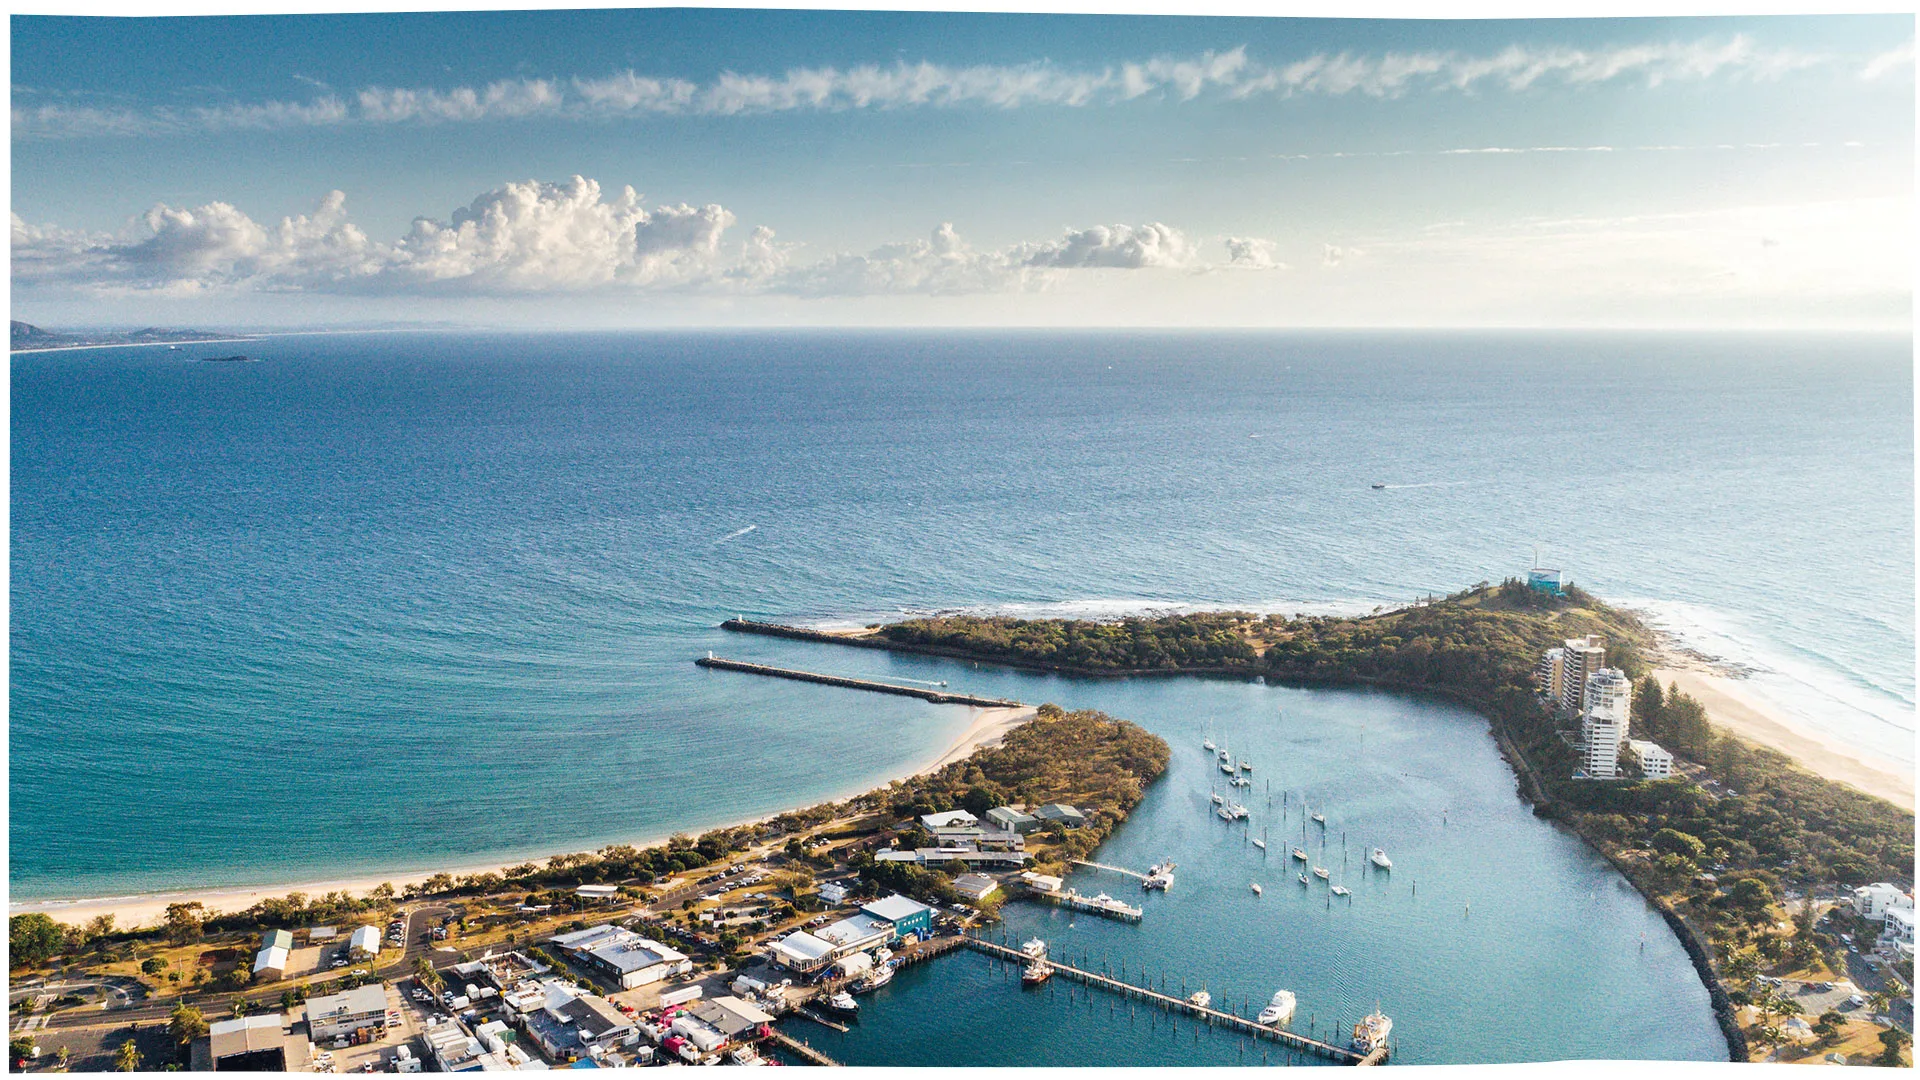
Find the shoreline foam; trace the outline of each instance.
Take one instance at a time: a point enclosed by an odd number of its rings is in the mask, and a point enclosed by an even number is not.
[[[571,853],[579,848],[555,848],[538,855],[396,874],[365,874],[318,881],[302,881],[246,886],[223,886],[90,898],[51,898],[9,903],[9,915],[39,912],[62,922],[81,923],[101,915],[112,915],[121,929],[133,929],[160,924],[170,903],[200,902],[217,912],[239,912],[261,901],[299,891],[310,896],[336,891],[364,893],[386,882],[398,889],[421,883],[440,872],[458,876],[496,871],[527,861],[540,861],[553,854]],[[1008,733],[1036,716],[1035,707],[973,708],[974,717],[968,727],[923,765],[904,775],[916,777],[967,757],[977,750],[999,745]],[[854,798],[887,784],[860,787],[775,813],[714,827],[732,828],[764,822],[785,813]],[[642,848],[667,842],[668,834],[628,842]]]

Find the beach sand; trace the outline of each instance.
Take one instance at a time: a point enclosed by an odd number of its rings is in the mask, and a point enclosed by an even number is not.
[[[79,924],[101,915],[112,915],[121,929],[161,924],[168,904],[198,902],[217,912],[240,911],[268,898],[299,892],[312,896],[337,891],[362,894],[388,882],[397,890],[425,881],[435,873],[445,872],[455,876],[492,872],[528,861],[544,861],[545,855],[407,874],[368,875],[322,881],[254,887],[220,888],[79,900],[33,901],[9,904],[10,915],[39,911],[63,923]],[[1036,716],[1034,708],[972,708],[973,721],[944,751],[910,775],[921,775],[967,757],[982,747],[998,745],[1008,732]],[[873,789],[864,787],[807,805],[842,801]],[[666,835],[635,843],[642,848],[666,842]],[[570,853],[580,848],[557,849],[547,854]],[[736,825],[768,820],[779,815],[769,815]]]
[[[1652,672],[1665,687],[1677,683],[1682,691],[1702,703],[1710,722],[1758,744],[1781,751],[1816,774],[1911,810],[1915,805],[1914,775],[1865,762],[1846,749],[1830,744],[1818,734],[1781,713],[1742,685],[1745,680],[1689,664],[1683,667],[1660,667]]]

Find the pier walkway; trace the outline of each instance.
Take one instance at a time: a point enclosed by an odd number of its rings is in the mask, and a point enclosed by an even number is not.
[[[802,1040],[795,1039],[776,1029],[771,1032],[771,1040],[784,1050],[797,1056],[811,1064],[821,1066],[838,1066],[842,1063],[813,1048]]]
[[[1092,897],[1083,895],[1072,889],[1053,891],[1033,889],[1028,894],[1035,899],[1068,907],[1075,910],[1125,922],[1137,923],[1143,920],[1143,909],[1109,897]]]
[[[1079,859],[1070,859],[1071,864],[1089,868],[1107,871],[1136,879],[1143,882],[1147,880],[1147,875],[1143,873],[1116,866]]]
[[[905,686],[890,683],[828,675],[728,659],[710,654],[695,661],[698,666],[782,678],[831,686],[911,697],[938,704],[958,704],[988,708],[1025,708],[1023,702]]]
[[[1340,1064],[1357,1065],[1377,1065],[1385,1062],[1388,1053],[1384,1048],[1364,1056],[1348,1048],[1316,1040],[1284,1029],[1258,1024],[1254,1020],[1196,1005],[1182,998],[1168,995],[1049,959],[1048,964],[1057,975],[1204,1020],[1210,1025],[1281,1043],[1293,1049],[1319,1056]],[[964,941],[967,948],[1010,963],[1025,965],[1032,959],[1015,949],[968,935]]]

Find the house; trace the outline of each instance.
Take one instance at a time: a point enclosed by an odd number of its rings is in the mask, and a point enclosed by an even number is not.
[[[1056,893],[1060,891],[1064,883],[1061,877],[1050,875],[1045,875],[1027,871],[1020,874],[1021,881],[1031,889],[1037,892],[1050,893]]]
[[[1024,835],[1032,831],[1039,826],[1039,819],[1031,815],[1006,806],[990,809],[986,816],[987,821],[995,828]]]
[[[975,840],[975,845],[979,850],[1013,851],[1024,850],[1026,841],[1022,834],[1009,830],[992,829],[982,831],[980,836]]]
[[[932,932],[932,907],[898,894],[893,895],[862,905],[861,911],[873,919],[889,924],[897,937],[902,938],[917,935],[930,937]]]
[[[1002,851],[982,850],[971,847],[942,847],[905,850],[886,850],[875,853],[875,861],[890,862],[906,862],[922,865],[935,865],[955,862],[970,863],[989,863],[1018,866],[1023,865],[1029,857],[1024,851]]]
[[[364,952],[370,957],[377,957],[381,949],[381,938],[378,930],[371,926],[363,926],[354,930],[349,937],[349,948],[351,952]]]
[[[554,936],[551,941],[568,955],[570,959],[611,979],[625,990],[662,980],[679,971],[690,970],[691,962],[686,955],[668,946],[623,927],[608,924],[588,929]]]
[[[605,901],[610,901],[619,895],[619,889],[618,885],[604,884],[584,884],[577,887],[575,891],[577,895],[585,899]]]
[[[1042,806],[1033,813],[1043,822],[1058,822],[1069,828],[1083,827],[1086,822],[1085,815],[1073,806],[1055,803]]]
[[[953,886],[960,894],[977,903],[986,899],[999,891],[999,882],[990,876],[976,873],[967,873],[954,878]]]
[[[922,815],[918,821],[928,830],[934,832],[947,828],[960,827],[972,827],[978,825],[978,819],[966,810],[954,810],[946,812]]]
[[[800,973],[809,973],[820,970],[832,961],[836,947],[834,943],[815,936],[804,931],[797,931],[771,944],[769,951],[771,959],[782,966]]]
[[[209,1025],[206,1038],[196,1041],[190,1053],[193,1071],[293,1072],[310,1068],[311,1046],[306,1036],[292,1032],[283,1013],[269,1013],[219,1021]]]
[[[283,947],[266,947],[257,954],[252,970],[256,982],[276,981],[284,978],[290,955],[289,950]]]
[[[310,1039],[318,1043],[352,1035],[361,1031],[381,1032],[385,1030],[388,1007],[387,989],[379,983],[371,983],[321,997],[309,998],[305,1005]]]

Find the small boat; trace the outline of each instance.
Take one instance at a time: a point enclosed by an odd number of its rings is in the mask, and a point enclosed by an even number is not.
[[[1210,799],[1213,804],[1217,806],[1224,805],[1226,799],[1217,792],[1210,793]]]
[[[1371,851],[1370,861],[1379,868],[1391,870],[1394,865],[1382,848],[1376,847]]]
[[[1216,750],[1216,745],[1210,737],[1204,741],[1203,746],[1207,751],[1211,752]]]
[[[1235,772],[1233,763],[1229,760],[1222,760],[1219,765],[1221,772],[1231,775]]]
[[[1229,804],[1227,808],[1230,814],[1233,819],[1243,819],[1248,817],[1250,813],[1247,808],[1237,802]]]
[[[1376,482],[1371,485],[1372,490],[1382,490],[1386,488],[1385,484],[1381,482]]]
[[[1217,759],[1223,762],[1230,760],[1231,756],[1230,751],[1222,747],[1217,753]]]
[[[1333,885],[1330,890],[1334,895],[1343,896],[1350,896],[1351,890],[1342,885]]]
[[[1053,971],[1052,967],[1043,959],[1036,959],[1033,963],[1027,966],[1022,973],[1022,986],[1036,986],[1044,983],[1051,978]]]
[[[767,1063],[760,1058],[752,1044],[748,1043],[741,1043],[729,1050],[727,1056],[730,1063],[734,1065],[745,1066],[763,1066]]]
[[[1216,810],[1216,814],[1222,819],[1230,822],[1236,819],[1230,809],[1223,805]]]
[[[1238,767],[1242,772],[1252,772],[1253,766],[1249,760],[1243,758],[1239,760]]]
[[[1316,812],[1311,815],[1311,819],[1324,827],[1326,823],[1326,819],[1323,813]]]
[[[1293,847],[1290,853],[1292,858],[1303,862],[1307,861],[1309,857],[1305,851],[1298,847]]]
[[[1047,945],[1043,940],[1036,937],[1028,940],[1021,945],[1020,950],[1022,954],[1030,958],[1040,958],[1047,955]]]
[[[849,1014],[857,1012],[859,1007],[857,1002],[849,991],[842,990],[832,995],[827,999],[827,1003],[830,1008],[838,1012]]]
[[[1251,890],[1255,896],[1262,895],[1264,888],[1257,882],[1251,884]]]
[[[1280,989],[1274,994],[1268,1006],[1264,1008],[1257,1018],[1257,1023],[1268,1026],[1276,1026],[1288,1023],[1294,1015],[1297,1004],[1295,996],[1290,990]]]
[[[1376,1004],[1376,1010],[1353,1026],[1352,1050],[1362,1054],[1368,1054],[1385,1045],[1392,1028],[1392,1020],[1382,1013]]]
[[[1330,877],[1330,871],[1326,868],[1318,866],[1314,866],[1311,871],[1315,876],[1323,880],[1328,880]]]
[[[1256,838],[1252,840],[1253,845],[1263,850],[1267,849],[1267,843],[1265,839],[1260,838]]]
[[[1191,1004],[1199,1008],[1206,1008],[1210,1005],[1211,999],[1210,993],[1203,989],[1195,992],[1189,996],[1188,1001]]]
[[[1148,872],[1142,883],[1142,890],[1166,890],[1173,884],[1174,878],[1173,872],[1176,864],[1172,860],[1168,859],[1149,868]]]
[[[1306,873],[1300,873],[1297,878],[1302,885],[1309,885],[1310,881]]]

